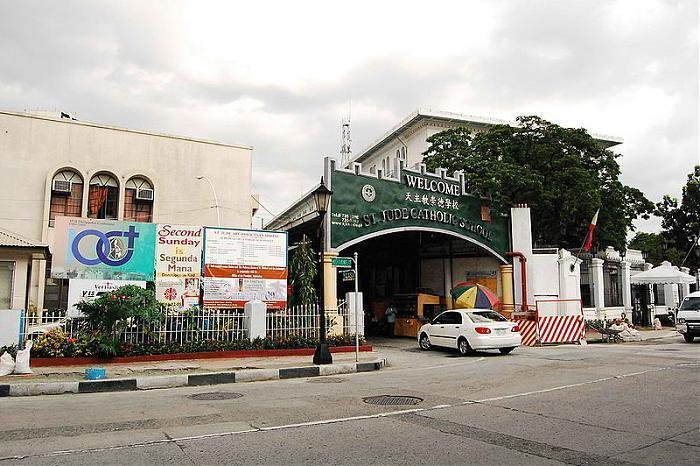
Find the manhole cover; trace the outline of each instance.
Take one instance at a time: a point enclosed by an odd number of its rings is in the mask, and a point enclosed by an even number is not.
[[[363,402],[370,404],[379,405],[415,405],[422,402],[424,400],[422,398],[409,396],[402,396],[383,395],[377,396],[367,397],[363,398]]]
[[[189,395],[188,394],[187,398],[195,400],[206,400],[204,401],[221,400],[236,399],[242,397],[243,395],[239,393],[231,392],[209,392],[205,393],[201,393]]]
[[[308,380],[309,383],[341,383],[347,381],[347,379],[341,378],[340,378],[318,377],[320,378],[313,378]]]

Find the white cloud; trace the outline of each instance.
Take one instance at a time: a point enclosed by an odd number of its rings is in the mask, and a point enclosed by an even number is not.
[[[523,114],[539,114],[555,122],[624,137],[621,162],[624,182],[640,187],[653,201],[665,193],[678,195],[687,173],[698,160],[698,84],[697,1],[689,0],[556,1],[552,0],[417,1],[287,2],[176,1],[145,3],[138,1],[88,2],[67,0],[62,2],[22,1],[5,4],[0,19],[0,109],[57,108],[103,123],[254,145],[254,182],[265,206],[277,212],[318,181],[324,155],[337,155],[340,145],[340,122],[352,100],[353,149],[357,152],[419,106],[506,119]],[[644,228],[656,228],[653,223],[642,222]]]

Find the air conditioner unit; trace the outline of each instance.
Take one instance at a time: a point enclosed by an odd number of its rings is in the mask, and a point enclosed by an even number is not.
[[[53,180],[52,187],[52,192],[66,193],[70,193],[71,191],[71,182],[67,180]]]
[[[137,189],[136,196],[136,200],[141,200],[152,201],[154,197],[154,191],[151,189]]]

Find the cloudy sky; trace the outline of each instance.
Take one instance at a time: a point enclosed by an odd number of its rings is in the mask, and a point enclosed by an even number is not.
[[[511,120],[522,114],[536,114],[563,125],[623,137],[626,142],[619,147],[624,182],[642,189],[655,202],[665,193],[677,195],[693,165],[700,162],[698,144],[698,0],[607,0],[369,1],[153,1],[5,1],[0,16],[0,108],[6,110],[63,110],[86,121],[251,145],[254,149],[254,184],[267,208],[276,214],[316,182],[321,173],[322,156],[339,154],[342,117],[351,101],[353,149],[356,153],[415,109],[421,107]],[[642,229],[654,231],[658,221],[640,222]]]

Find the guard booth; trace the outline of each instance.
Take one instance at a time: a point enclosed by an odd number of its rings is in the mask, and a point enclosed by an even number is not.
[[[379,169],[374,173],[366,172],[359,162],[346,169],[336,167],[334,159],[326,158],[324,162],[324,181],[333,192],[329,210],[324,219],[325,240],[324,263],[325,291],[324,303],[327,311],[334,312],[347,293],[353,292],[353,283],[340,280],[331,259],[339,255],[351,258],[356,251],[359,257],[359,277],[365,315],[365,328],[369,334],[380,334],[386,331],[385,311],[391,303],[397,308],[396,335],[414,337],[422,324],[443,310],[454,307],[449,290],[458,283],[469,281],[487,286],[504,303],[500,310],[508,316],[513,307],[512,267],[505,258],[511,246],[509,216],[492,213],[490,199],[470,195],[465,189],[465,175],[460,171],[449,177],[443,168],[432,174],[422,164],[416,169],[407,169],[402,161],[391,177]],[[318,250],[319,218],[312,197],[314,188],[266,225],[267,229],[284,230],[289,233],[289,244],[293,245],[306,235]]]

